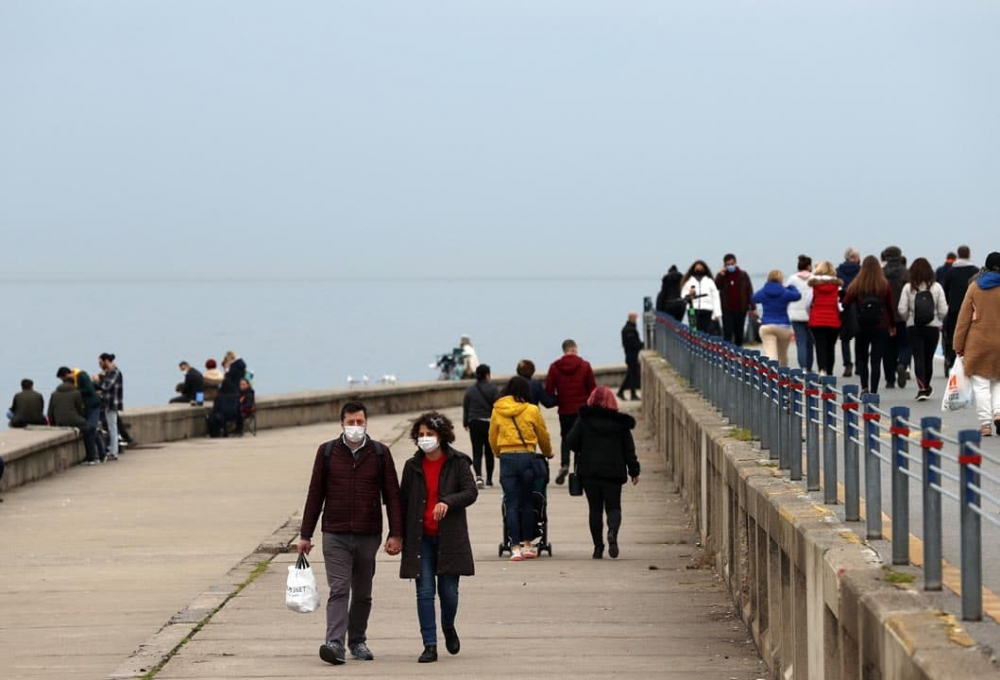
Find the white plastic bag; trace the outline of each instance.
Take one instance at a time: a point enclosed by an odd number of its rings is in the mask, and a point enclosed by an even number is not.
[[[973,398],[972,387],[964,371],[963,359],[959,355],[955,361],[949,376],[947,385],[942,402],[942,411],[948,412],[961,409],[971,405]]]
[[[318,609],[320,600],[315,577],[304,553],[300,553],[296,564],[288,566],[288,572],[286,592],[286,605],[290,610],[302,613],[309,613]]]

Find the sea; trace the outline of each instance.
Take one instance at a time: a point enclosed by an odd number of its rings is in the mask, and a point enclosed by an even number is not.
[[[98,354],[112,352],[124,377],[124,408],[167,404],[182,376],[177,365],[182,359],[201,369],[208,357],[220,362],[228,349],[242,356],[254,374],[257,394],[263,395],[313,389],[338,389],[367,383],[437,380],[436,358],[456,347],[462,334],[469,335],[481,362],[491,365],[494,374],[512,373],[519,359],[532,359],[540,372],[561,355],[561,342],[570,337],[578,343],[581,355],[595,365],[623,362],[620,331],[630,310],[642,312],[644,297],[658,293],[660,278],[481,278],[461,279],[261,280],[257,279],[0,281],[5,308],[3,341],[0,350],[0,393],[5,411],[22,378],[30,378],[45,398],[57,387],[56,370],[63,365],[96,372]]]

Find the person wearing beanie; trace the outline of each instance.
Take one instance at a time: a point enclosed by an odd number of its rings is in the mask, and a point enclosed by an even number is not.
[[[969,283],[967,292],[959,310],[953,340],[953,349],[963,360],[966,375],[970,376],[982,436],[991,436],[994,427],[1000,435],[1000,252],[991,252],[982,271]]]
[[[899,388],[904,388],[910,376],[909,366],[911,361],[911,353],[906,331],[906,319],[895,311],[893,323],[896,332],[888,337],[883,355],[883,369],[887,388],[892,389],[898,384]],[[901,249],[896,246],[889,246],[882,251],[881,258],[883,265],[883,273],[891,288],[894,302],[898,303],[903,288],[908,278],[908,273]]]

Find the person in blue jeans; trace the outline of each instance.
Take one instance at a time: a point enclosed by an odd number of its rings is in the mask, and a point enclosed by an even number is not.
[[[437,661],[437,644],[435,591],[440,601],[441,621],[447,651],[453,655],[460,651],[460,640],[455,625],[458,607],[460,576],[474,576],[474,563],[465,509],[476,501],[478,492],[470,457],[452,447],[455,438],[453,424],[447,417],[432,411],[418,417],[411,428],[410,437],[419,448],[404,465],[400,490],[404,521],[400,577],[416,579],[417,612],[424,649],[418,659],[421,664]]]
[[[794,335],[797,353],[797,360],[799,367],[808,372],[812,372],[814,355],[813,338],[808,325],[810,311],[812,300],[812,291],[808,284],[812,269],[812,261],[810,257],[802,254],[798,257],[797,272],[789,278],[787,284],[800,292],[800,299],[791,302],[788,306],[788,314]]]

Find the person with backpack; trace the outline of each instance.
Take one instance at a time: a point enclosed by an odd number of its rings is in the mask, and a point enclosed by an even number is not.
[[[340,411],[342,435],[320,445],[316,452],[296,550],[301,554],[308,554],[312,548],[312,536],[322,515],[322,549],[330,594],[327,602],[325,643],[320,646],[319,655],[324,662],[336,665],[345,664],[345,636],[352,658],[371,661],[374,657],[366,643],[366,632],[372,605],[372,584],[375,571],[375,560],[382,536],[382,504],[386,509],[390,529],[383,548],[388,555],[400,554],[402,547],[403,520],[398,479],[389,447],[367,436],[367,409],[361,402],[347,401]]]
[[[937,282],[934,270],[927,259],[922,257],[916,259],[910,267],[907,282],[902,289],[897,307],[900,316],[905,319],[918,390],[916,397],[918,401],[927,400],[933,393],[931,382],[935,352],[940,338],[940,329],[948,313],[948,307],[943,287]]]
[[[843,301],[843,306],[856,305],[859,329],[855,339],[855,357],[857,364],[857,372],[863,393],[877,393],[881,377],[882,357],[888,338],[896,333],[895,320],[897,313],[891,288],[882,270],[880,262],[876,257],[869,255],[863,259],[860,271],[846,291]]]
[[[966,294],[958,314],[953,341],[956,355],[962,357],[966,375],[970,377],[982,437],[992,436],[991,422],[1000,436],[1000,252],[992,252],[987,256],[984,269],[969,282]]]
[[[498,389],[491,383],[491,369],[489,365],[479,364],[475,370],[476,383],[467,389],[463,402],[463,426],[469,432],[473,453],[473,464],[475,472],[475,481],[478,489],[484,488],[484,480],[482,474],[482,465],[485,456],[486,474],[485,486],[493,487],[494,458],[489,448],[489,425],[494,403],[499,396]]]
[[[909,366],[911,361],[911,352],[906,331],[906,319],[896,313],[894,308],[893,322],[896,332],[888,337],[883,357],[883,365],[887,389],[893,389],[898,384],[899,388],[904,388],[910,376]],[[901,249],[896,246],[890,246],[882,250],[883,272],[890,286],[894,302],[898,302],[907,278],[906,258],[903,257]]]
[[[813,274],[807,282],[812,292],[812,304],[809,311],[808,332],[812,333],[815,347],[817,367],[820,376],[833,375],[835,360],[835,346],[841,330],[840,303],[840,293],[843,281],[835,276],[835,269],[830,261],[821,261],[815,268]]]

